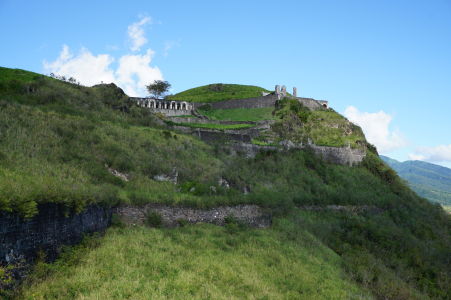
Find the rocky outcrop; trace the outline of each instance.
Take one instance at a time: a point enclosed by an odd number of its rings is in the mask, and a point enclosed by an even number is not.
[[[122,221],[128,224],[140,225],[144,224],[148,214],[151,212],[155,212],[161,216],[163,225],[170,227],[178,226],[181,222],[192,223],[210,223],[218,225],[224,225],[227,217],[233,217],[235,220],[253,227],[262,228],[270,226],[271,222],[271,216],[263,211],[260,207],[253,205],[222,206],[209,209],[199,209],[177,206],[170,206],[158,204],[148,204],[144,206],[121,206],[115,209],[115,213],[119,216]]]

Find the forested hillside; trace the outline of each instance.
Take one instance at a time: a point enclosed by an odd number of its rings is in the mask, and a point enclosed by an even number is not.
[[[451,206],[451,169],[422,161],[410,161],[400,162],[385,156],[380,157],[393,168],[399,175],[399,176],[407,181],[413,190],[423,197],[446,206]]]

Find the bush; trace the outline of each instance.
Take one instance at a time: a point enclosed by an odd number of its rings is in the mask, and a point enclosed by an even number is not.
[[[125,226],[125,224],[117,214],[113,214],[111,218],[111,226],[120,228],[124,228]]]
[[[161,214],[155,211],[150,211],[147,213],[146,220],[146,224],[151,227],[155,227],[158,228],[162,227],[163,223],[162,217]]]

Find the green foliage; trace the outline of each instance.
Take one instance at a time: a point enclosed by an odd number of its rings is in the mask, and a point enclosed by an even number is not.
[[[24,287],[17,298],[24,299],[62,299],[66,298],[87,299],[95,298],[104,299],[148,299],[150,294],[153,299],[240,299],[252,297],[260,299],[372,299],[371,295],[348,279],[341,268],[342,262],[340,257],[325,247],[312,236],[303,230],[294,230],[293,224],[287,220],[281,220],[274,229],[264,230],[238,230],[230,234],[228,229],[207,224],[181,227],[173,229],[152,229],[141,227],[121,229],[117,228],[109,229],[99,245],[79,247],[69,251],[50,268],[41,279],[37,276]]]
[[[154,82],[146,86],[147,91],[152,95],[155,97],[159,98],[162,94],[163,95],[170,89],[171,85],[168,81],[159,80],[155,80]]]
[[[361,148],[367,145],[365,138],[361,129],[344,118],[344,117],[330,109],[328,110],[319,110],[311,111],[300,103],[294,99],[283,99],[277,103],[275,114],[281,119],[272,126],[273,131],[282,139],[286,139],[300,143],[306,143],[310,140],[314,144],[322,146],[340,147],[349,146],[353,148]]]
[[[88,88],[26,72],[1,68],[1,79],[6,85],[17,78],[17,85],[23,87],[28,81],[40,83],[32,92],[22,88],[18,90],[0,89],[0,210],[20,212],[24,217],[32,217],[37,211],[37,204],[47,202],[60,203],[68,209],[80,211],[87,205],[95,202],[113,205],[119,202],[133,203],[134,200],[163,202],[188,200],[194,202],[191,196],[185,196],[176,190],[149,179],[158,174],[169,174],[176,166],[180,181],[191,180],[204,181],[219,173],[221,162],[213,156],[212,148],[191,137],[159,129],[154,121],[154,117],[145,110],[128,103],[126,95],[114,85],[100,85]],[[129,182],[113,175],[112,170],[127,174]]]
[[[443,205],[451,205],[451,169],[425,162],[421,161],[413,161],[399,162],[390,158],[381,156],[384,161],[399,174],[400,177],[407,181],[413,190],[423,197]]]
[[[190,89],[168,97],[168,99],[176,100],[180,100],[194,102],[203,102],[208,103],[234,99],[240,99],[256,97],[260,97],[262,92],[269,92],[261,87],[254,86],[233,84],[211,84],[208,85]]]
[[[253,108],[245,109],[247,108],[229,109],[224,109],[206,110],[201,108],[200,106],[199,110],[202,114],[208,117],[212,120],[218,120],[241,121],[253,121],[270,120],[275,118],[272,113],[274,109],[270,107],[262,108]]]
[[[123,222],[119,216],[119,215],[114,213],[111,218],[111,226],[120,228],[124,228],[125,227],[125,223]]]
[[[152,211],[148,211],[146,217],[146,222],[145,222],[148,226],[153,227],[159,228],[160,227],[163,225],[163,222],[161,214],[156,211],[150,210]]]
[[[190,136],[167,130],[148,111],[129,102],[121,90],[111,84],[87,88],[19,70],[0,69],[0,198],[0,210],[20,212],[25,217],[34,216],[38,203],[55,202],[78,212],[93,201],[113,205],[119,202],[132,204],[163,203],[205,208],[219,205],[258,204],[279,218],[268,231],[243,229],[232,222],[225,229],[206,226],[186,226],[175,231],[114,228],[101,244],[75,251],[54,265],[41,264],[33,285],[22,298],[50,299],[55,298],[146,298],[149,294],[169,298],[242,298],[248,295],[277,298],[357,298],[363,295],[345,276],[369,290],[378,298],[396,299],[421,298],[449,298],[449,254],[451,250],[450,218],[440,207],[418,197],[377,155],[377,151],[368,146],[360,129],[331,110],[309,111],[292,101],[282,101],[274,117],[282,117],[272,128],[279,138],[300,141],[310,138],[314,143],[333,146],[369,147],[367,156],[361,165],[353,168],[328,164],[307,151],[262,152],[252,159],[230,155],[219,147],[214,148]],[[382,213],[351,214],[337,211],[326,212],[296,213],[296,207],[306,206],[345,205],[377,207]],[[154,181],[154,175],[174,175],[174,166],[178,174],[178,183]],[[220,85],[209,88],[207,94],[220,94],[228,88]],[[230,185],[227,189],[216,186],[219,178],[225,178]],[[126,177],[128,181],[121,179],[117,172]],[[209,282],[208,288],[198,283]]]

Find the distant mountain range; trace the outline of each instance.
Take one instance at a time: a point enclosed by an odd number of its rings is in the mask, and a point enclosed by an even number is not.
[[[384,161],[398,173],[400,177],[407,181],[411,187],[417,194],[434,202],[447,206],[451,206],[451,169],[441,166],[418,160],[401,162],[391,158],[382,155],[379,157]]]

